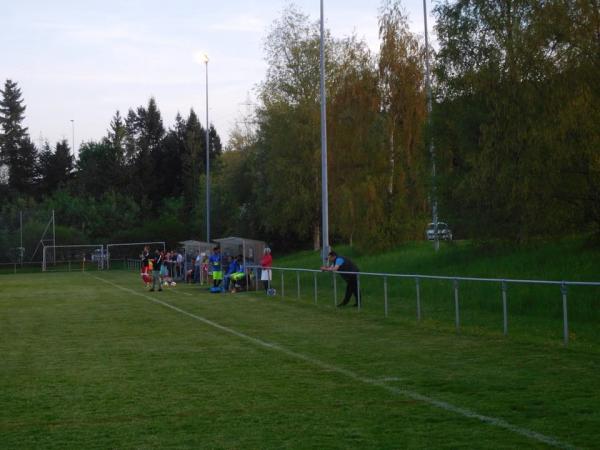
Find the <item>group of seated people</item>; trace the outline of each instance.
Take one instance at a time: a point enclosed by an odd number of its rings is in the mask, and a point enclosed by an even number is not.
[[[186,272],[186,283],[197,283],[201,285],[208,284],[213,284],[213,287],[221,287],[225,291],[236,292],[246,289],[247,279],[243,255],[239,255],[234,258],[230,256],[221,257],[220,252],[215,249],[211,256],[199,252],[193,260],[193,264]],[[250,271],[248,277],[253,276]]]

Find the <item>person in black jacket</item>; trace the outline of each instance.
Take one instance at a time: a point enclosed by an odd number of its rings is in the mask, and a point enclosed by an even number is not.
[[[321,266],[321,270],[328,271],[351,272],[359,272],[359,268],[347,257],[339,256],[332,250],[328,255],[329,266]],[[344,299],[337,305],[338,307],[345,306],[349,301],[352,295],[354,295],[357,301],[352,305],[357,307],[360,303],[360,295],[358,289],[358,282],[357,275],[353,273],[340,273],[340,276],[346,281],[347,285]]]
[[[155,291],[156,284],[158,284],[158,291],[162,291],[162,282],[160,274],[161,269],[163,264],[164,254],[157,249],[154,256],[153,261],[153,276],[152,287],[149,291]]]

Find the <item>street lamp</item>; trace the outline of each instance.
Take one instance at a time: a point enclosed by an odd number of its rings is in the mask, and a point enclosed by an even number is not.
[[[320,85],[321,107],[321,152],[322,174],[322,249],[323,253],[322,257],[325,262],[329,251],[328,210],[328,191],[327,168],[327,145],[326,122],[326,103],[325,80],[324,38],[324,11],[323,0],[320,3]]]
[[[202,63],[203,61],[205,65],[206,89],[206,230],[207,242],[210,242],[210,169],[209,146],[209,128],[208,95],[208,65],[209,59],[207,54],[203,53],[201,56]]]

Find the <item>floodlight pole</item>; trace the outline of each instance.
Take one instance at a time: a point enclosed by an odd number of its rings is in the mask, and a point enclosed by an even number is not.
[[[74,125],[74,119],[71,119],[72,127],[72,150],[74,157],[75,155],[75,142],[74,138],[75,134]]]
[[[327,162],[326,102],[325,79],[324,34],[324,1],[320,0],[320,84],[321,106],[321,153],[322,175],[322,259],[325,261],[329,252],[328,195]]]
[[[53,240],[53,246],[56,246],[56,241],[55,222],[55,211],[53,208],[52,212]],[[54,249],[53,258],[53,263],[56,264],[56,252]]]
[[[206,233],[207,237],[206,239],[210,244],[210,169],[209,146],[209,132],[208,91],[208,56],[204,55],[206,82]]]
[[[436,173],[435,150],[432,137],[429,135],[429,148],[432,165],[432,185],[431,190],[432,212],[432,221],[434,225],[434,246],[436,251],[439,251],[438,221],[438,211],[436,187]],[[430,69],[429,54],[428,28],[427,17],[427,11],[426,0],[423,0],[424,32],[425,30],[425,68],[426,84],[427,100],[428,124],[431,124],[432,104],[432,95]]]
[[[19,256],[21,267],[23,264],[24,255],[23,244],[23,215],[21,210],[20,213],[20,241]]]

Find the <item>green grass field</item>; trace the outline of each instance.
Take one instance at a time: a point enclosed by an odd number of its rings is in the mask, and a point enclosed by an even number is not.
[[[558,447],[598,448],[600,444],[600,345],[593,341],[564,348],[559,338],[503,337],[500,332],[473,326],[458,334],[442,321],[426,320],[419,323],[398,309],[386,319],[379,308],[337,309],[324,300],[315,305],[309,289],[300,296],[266,297],[262,293],[210,294],[194,285],[180,285],[162,292],[146,292],[135,272],[103,272],[2,275],[0,289],[0,447],[8,449],[123,448],[209,448],[213,449],[297,448],[535,448]]]

